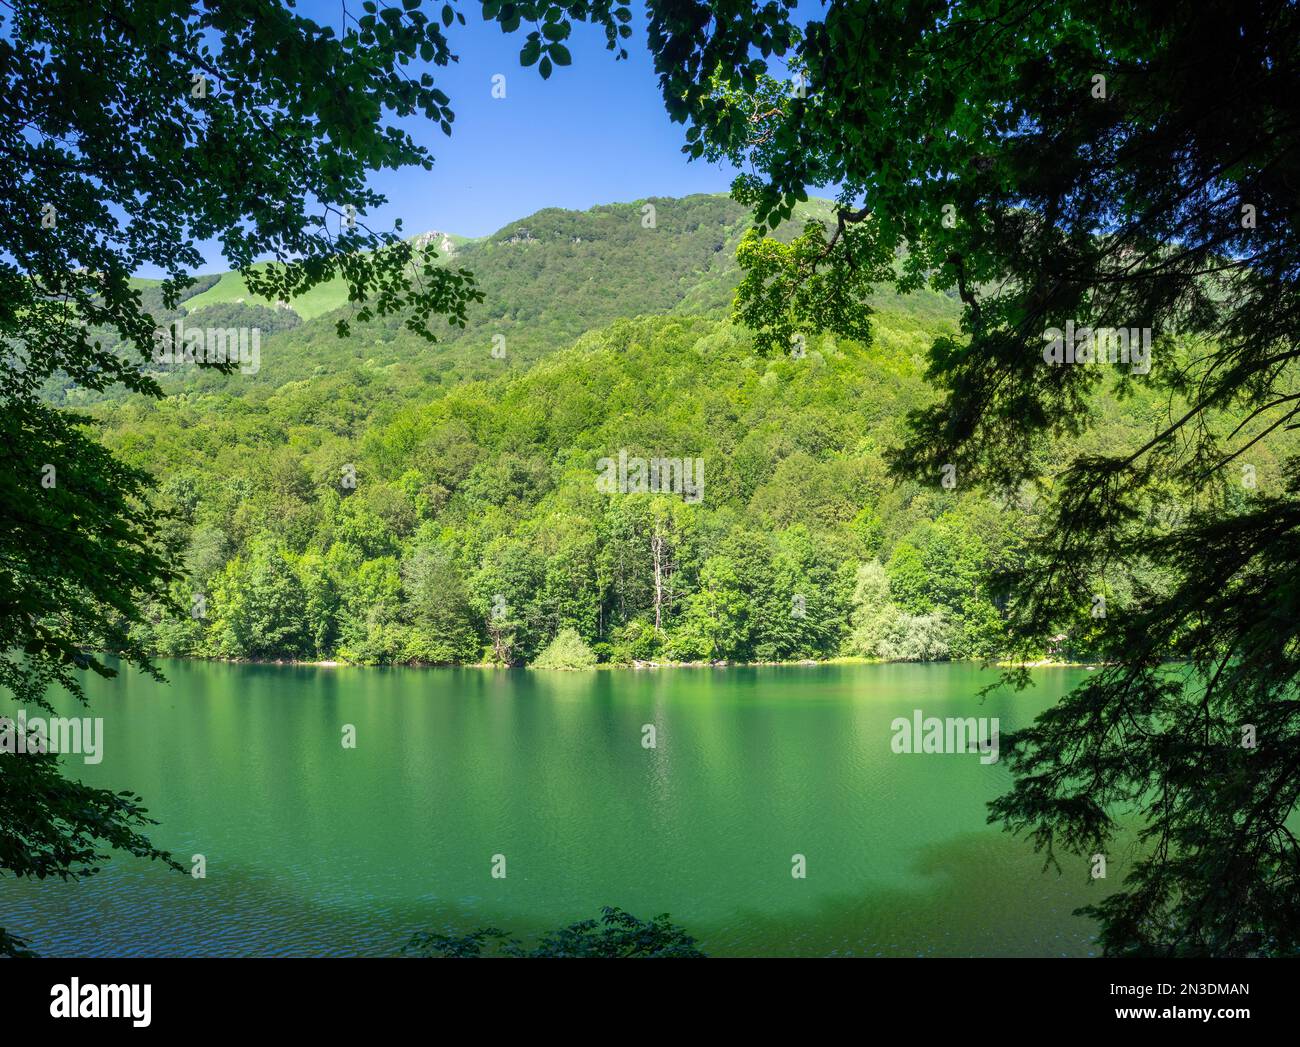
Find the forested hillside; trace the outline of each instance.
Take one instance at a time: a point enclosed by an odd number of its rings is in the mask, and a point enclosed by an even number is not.
[[[920,364],[934,337],[956,334],[956,303],[940,295],[879,296],[870,346],[823,336],[778,359],[759,357],[750,335],[724,318],[735,281],[734,240],[743,228],[741,209],[718,197],[659,202],[655,229],[642,228],[637,204],[580,212],[544,211],[457,251],[457,264],[472,263],[486,296],[469,329],[430,349],[392,323],[358,325],[351,339],[337,339],[328,314],[306,322],[280,308],[224,302],[191,313],[236,322],[235,309],[284,319],[265,341],[258,375],[187,372],[163,402],[132,398],[96,407],[107,444],[121,457],[160,478],[160,498],[177,515],[167,539],[190,573],[173,591],[177,610],[156,606],[144,642],[160,653],[246,658],[339,659],[368,663],[532,662],[563,630],[573,630],[602,661],[780,660],[854,655],[906,659],[992,657],[1002,650],[1003,634],[994,577],[1033,531],[1034,502],[1024,491],[1001,497],[887,479],[885,451],[900,442],[906,413],[930,400]],[[602,465],[624,455],[702,462],[700,494],[602,490]],[[1095,405],[1108,446],[1137,446],[1169,404],[1143,385],[1117,401],[1103,386]],[[1086,613],[1050,653],[1087,655]],[[1061,443],[1045,474],[1087,449]],[[1129,599],[1132,580],[1110,579],[1112,599]],[[506,334],[507,358],[491,356],[492,333]],[[1152,505],[1156,522],[1183,507]]]
[[[672,313],[723,318],[729,313],[738,275],[735,250],[749,222],[748,210],[724,195],[698,195],[607,205],[580,212],[549,208],[517,221],[478,241],[455,237],[454,252],[443,252],[440,262],[472,270],[485,300],[472,310],[465,329],[436,323],[437,350],[404,328],[401,316],[358,322],[339,278],[292,302],[266,303],[248,294],[238,273],[201,276],[175,311],[163,308],[156,281],[136,281],[146,305],[162,328],[180,318],[193,327],[259,327],[263,335],[257,373],[230,376],[190,367],[158,372],[167,392],[243,391],[333,375],[358,365],[378,376],[397,376],[391,395],[408,395],[415,387],[492,377],[568,346],[581,335],[623,317]],[[880,299],[932,322],[956,317],[958,304],[950,297],[926,291],[904,298],[883,292]],[[47,392],[54,402],[80,405],[103,396],[51,384]],[[823,220],[830,214],[830,204],[810,199],[796,218]],[[339,339],[334,328],[340,318],[352,322],[351,336]],[[797,232],[796,220],[780,232],[785,239]],[[431,245],[438,250],[443,233]]]

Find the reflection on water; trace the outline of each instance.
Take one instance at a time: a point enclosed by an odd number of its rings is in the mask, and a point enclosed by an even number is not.
[[[567,674],[520,671],[328,669],[173,662],[166,688],[139,677],[91,685],[93,712],[105,720],[104,760],[98,766],[67,765],[88,782],[138,791],[161,823],[153,838],[184,861],[203,853],[209,875],[201,881],[118,856],[90,881],[68,884],[0,883],[0,922],[49,954],[390,954],[414,931],[496,925],[526,935],[587,917],[609,903],[646,917],[667,910],[716,954],[879,955],[1082,955],[1090,952],[1091,925],[1070,911],[1101,896],[1084,862],[1047,874],[1029,846],[985,824],[985,805],[1009,780],[1003,764],[982,765],[977,755],[894,754],[890,721],[920,708],[926,715],[999,717],[1003,734],[1028,721],[1082,674],[1045,670],[1031,692],[975,697],[991,674],[968,666],[839,666]],[[508,878],[491,879],[491,858],[507,855]],[[807,879],[790,877],[792,855],[806,855]],[[657,748],[642,748],[643,725],[657,726]],[[1108,883],[1121,882],[1122,854],[1109,862]],[[340,744],[347,724],[356,728],[357,749]]]

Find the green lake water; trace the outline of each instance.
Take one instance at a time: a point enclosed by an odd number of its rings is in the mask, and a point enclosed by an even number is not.
[[[67,767],[88,783],[138,792],[159,822],[152,839],[185,861],[205,855],[206,880],[170,872],[153,863],[117,856],[93,879],[69,884],[0,881],[0,923],[51,955],[379,955],[396,953],[413,931],[498,926],[524,936],[596,914],[607,903],[644,917],[668,911],[714,955],[1089,955],[1093,925],[1070,913],[1122,879],[1123,855],[1110,856],[1106,881],[1092,881],[1082,858],[1048,873],[1028,844],[986,824],[985,804],[1010,782],[1005,762],[982,763],[979,754],[898,754],[890,749],[895,717],[998,717],[1001,734],[1025,724],[1085,675],[1084,670],[1040,670],[1031,691],[976,696],[995,673],[964,665],[849,665],[587,672],[317,668],[166,661],[167,686],[136,675],[90,684],[91,715],[104,718],[104,756],[97,766],[69,756]],[[806,858],[806,879],[790,875],[795,853]],[[341,745],[345,723],[356,726],[356,749]],[[645,724],[655,725],[657,747],[643,747]],[[505,879],[490,875],[497,854],[505,855]]]

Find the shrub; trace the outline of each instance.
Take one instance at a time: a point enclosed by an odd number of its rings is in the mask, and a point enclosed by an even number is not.
[[[546,669],[580,670],[592,668],[596,663],[596,656],[574,628],[568,627],[561,630],[546,648],[531,663],[531,668]]]

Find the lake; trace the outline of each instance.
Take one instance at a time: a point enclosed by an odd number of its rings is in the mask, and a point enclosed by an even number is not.
[[[65,766],[88,783],[139,792],[159,824],[151,836],[185,863],[204,855],[205,880],[118,855],[93,879],[70,884],[0,881],[0,923],[51,955],[380,955],[397,953],[412,932],[496,926],[527,936],[619,906],[643,918],[667,911],[714,955],[1092,955],[1092,922],[1070,914],[1122,880],[1122,854],[1109,859],[1107,880],[1091,881],[1088,862],[1072,858],[1059,876],[1025,843],[986,823],[985,803],[1010,783],[1006,765],[981,753],[893,752],[896,717],[997,717],[1002,734],[1023,725],[1087,674],[1081,669],[1038,669],[1031,691],[976,696],[995,673],[965,664],[845,665],[564,672],[300,667],[168,661],[166,687],[137,675],[90,683],[91,715],[104,718],[103,761],[90,766],[74,755]],[[356,748],[343,747],[345,724],[355,727]],[[803,855],[806,877],[792,877],[794,855]],[[505,878],[491,875],[496,855],[504,855]]]

